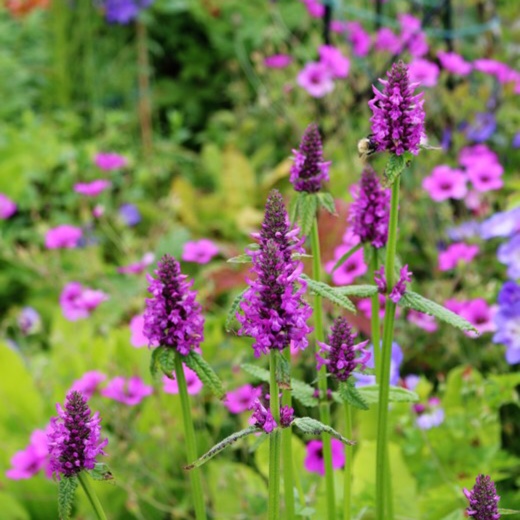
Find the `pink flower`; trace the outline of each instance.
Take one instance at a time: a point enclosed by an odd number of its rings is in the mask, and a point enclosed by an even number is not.
[[[484,192],[501,189],[503,185],[502,175],[504,170],[502,166],[498,163],[490,163],[482,162],[472,164],[467,170],[467,176],[469,180],[473,185],[474,189],[479,192]]]
[[[288,66],[293,62],[293,58],[289,55],[285,54],[277,54],[273,55],[264,57],[264,65],[269,68],[280,69],[286,68]]]
[[[304,462],[304,466],[307,471],[317,473],[324,476],[325,472],[325,468],[323,456],[323,444],[321,440],[312,440],[307,444],[306,449],[307,453]],[[339,440],[333,438],[331,440],[332,462],[333,469],[341,469],[345,464],[345,453],[343,445]]]
[[[63,314],[68,320],[75,321],[89,317],[93,310],[103,302],[108,300],[108,295],[102,291],[85,288],[80,282],[69,282],[63,289],[60,296],[60,303]]]
[[[371,299],[369,298],[358,299],[357,305],[358,309],[369,319],[371,319],[372,314]],[[378,295],[379,303],[379,316],[381,320],[384,318],[385,312],[385,296],[381,294]],[[397,306],[395,313],[396,318],[399,318],[401,313],[401,307]]]
[[[496,153],[490,149],[484,143],[471,146],[467,146],[461,149],[458,159],[460,164],[468,168],[483,162],[487,164],[499,163],[498,157]]]
[[[109,171],[119,169],[127,166],[128,162],[126,158],[118,154],[114,153],[100,153],[95,156],[94,162],[97,167],[105,171]]]
[[[106,375],[99,371],[88,371],[80,378],[74,382],[69,391],[77,391],[81,393],[86,399],[90,399],[96,391],[101,383],[106,379]]]
[[[102,179],[98,179],[93,181],[89,183],[78,183],[74,185],[74,191],[78,193],[83,195],[92,197],[97,196],[111,186],[111,182],[107,180]]]
[[[466,178],[462,170],[454,169],[446,165],[441,165],[433,168],[431,175],[423,179],[422,186],[429,194],[432,199],[438,202],[446,200],[450,198],[455,199],[463,199],[467,193]]]
[[[480,248],[476,245],[469,245],[461,242],[452,244],[445,250],[439,254],[439,270],[444,271],[456,268],[460,262],[467,263],[471,262],[479,252]]]
[[[479,59],[474,61],[474,68],[481,72],[495,77],[499,82],[503,84],[511,82],[515,82],[519,80],[519,73],[503,63],[496,60],[488,59]]]
[[[5,220],[11,217],[17,210],[17,205],[10,199],[2,193],[0,193],[0,219]]]
[[[219,252],[219,248],[209,239],[202,239],[197,241],[185,242],[181,258],[183,261],[194,262],[200,264],[205,264],[211,261]]]
[[[147,267],[153,263],[155,259],[155,255],[150,252],[144,254],[141,260],[133,263],[126,266],[122,266],[117,269],[118,273],[123,274],[140,274],[145,271]]]
[[[348,39],[351,43],[353,47],[353,51],[356,56],[363,57],[367,55],[370,49],[371,43],[371,36],[367,33],[359,22],[348,22],[346,25],[348,32],[349,32]]]
[[[409,64],[409,75],[410,81],[420,83],[421,86],[426,87],[432,87],[436,85],[438,80],[439,72],[438,66],[434,63],[424,59],[416,59]]]
[[[186,381],[187,390],[188,394],[192,395],[197,394],[202,390],[203,384],[196,373],[192,370],[183,364],[183,368]],[[175,372],[172,373],[173,379],[172,379],[165,375],[163,375],[163,389],[165,393],[175,394],[179,393],[178,383],[176,379]]]
[[[496,312],[496,306],[489,306],[483,298],[476,298],[478,299],[469,300],[464,303],[462,308],[459,312],[459,314],[473,325],[479,332],[481,334],[495,331],[496,327],[493,319]],[[474,338],[474,333],[468,332],[467,335]]]
[[[350,66],[350,62],[348,58],[342,55],[341,51],[337,48],[331,45],[321,45],[319,49],[320,62],[327,66],[332,76],[336,78],[346,78],[348,75]]]
[[[444,307],[445,307],[456,314],[460,314],[461,310],[465,307],[465,302],[458,300],[454,298],[450,298],[444,302]]]
[[[92,210],[92,216],[97,219],[98,219],[104,215],[105,209],[103,205],[97,204]]]
[[[437,330],[438,326],[436,322],[434,317],[415,310],[410,310],[407,315],[407,320],[424,330],[428,332],[433,332]]]
[[[337,262],[344,254],[350,250],[353,246],[348,244],[342,244],[334,250],[334,259],[325,264],[325,271],[331,275],[333,283],[336,285],[346,285],[351,284],[357,277],[367,273],[368,268],[364,261],[363,255],[363,251],[359,250],[348,258],[346,262],[332,273],[332,269]]]
[[[401,27],[401,36],[403,44],[405,45],[409,52],[414,57],[421,57],[427,54],[429,48],[425,34],[421,31],[421,21],[417,18],[408,14],[401,14],[397,16]]]
[[[466,76],[470,73],[472,69],[472,65],[468,62],[463,59],[459,54],[452,52],[441,52],[436,53],[442,67],[449,72],[462,76]]]
[[[254,387],[250,384],[246,384],[233,391],[227,392],[225,399],[223,403],[231,413],[237,414],[243,412],[252,408],[255,400],[261,397],[262,391],[260,387]]]
[[[6,471],[6,477],[12,480],[19,480],[28,479],[37,474],[40,470],[44,469],[47,477],[51,478],[51,472],[49,467],[48,446],[47,435],[46,431],[37,429],[32,432],[30,439],[30,444],[23,450],[16,452],[11,459],[11,468]]]
[[[300,72],[297,77],[297,84],[308,92],[312,97],[319,98],[323,97],[334,90],[334,84],[333,79],[328,67],[324,63],[318,62],[308,62]]]
[[[145,385],[141,379],[137,376],[132,377],[127,380],[124,377],[118,376],[113,378],[101,392],[103,396],[123,403],[129,406],[133,406],[139,404],[143,398],[152,394],[154,389],[151,386]]]
[[[375,47],[378,51],[386,51],[392,54],[396,54],[400,52],[402,45],[400,38],[390,29],[385,27],[378,30],[376,38]]]
[[[325,12],[325,8],[323,4],[318,0],[301,0],[305,5],[310,16],[314,18],[322,18]]]
[[[76,248],[83,234],[83,229],[69,225],[60,225],[48,230],[45,237],[45,245],[48,249],[69,248]]]
[[[137,348],[144,347],[149,345],[149,340],[145,337],[143,332],[144,320],[144,314],[140,314],[133,317],[130,321],[129,328],[130,326],[131,335],[130,342],[133,347]],[[157,346],[155,343],[149,346]]]

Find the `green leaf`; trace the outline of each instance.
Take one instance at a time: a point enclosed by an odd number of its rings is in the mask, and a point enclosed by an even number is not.
[[[174,378],[171,376],[175,369],[175,358],[176,352],[174,348],[166,347],[158,347],[161,349],[157,356],[158,362],[164,374],[170,378]]]
[[[339,260],[337,261],[332,270],[332,273],[336,271],[339,267],[345,263],[347,259],[351,257],[354,254],[360,249],[364,246],[360,243],[351,248],[351,249],[341,256]]]
[[[374,285],[349,285],[349,286],[333,288],[334,292],[344,296],[353,296],[363,298],[370,297],[378,293],[378,288]]]
[[[152,353],[150,363],[150,372],[153,378],[154,377],[155,377],[157,373],[158,369],[158,363],[159,365],[158,357],[164,347],[157,347],[152,350]]]
[[[318,207],[318,199],[316,195],[302,192],[300,196],[301,199],[298,205],[298,220],[302,236],[309,236],[315,218]]]
[[[299,193],[294,197],[292,198],[290,203],[289,206],[289,218],[291,222],[291,223],[295,224],[297,220],[299,212],[299,206],[301,198],[301,194]]]
[[[246,288],[235,297],[231,305],[226,318],[225,324],[225,328],[228,332],[232,330],[232,324],[236,317],[236,313],[238,312],[239,306],[242,300],[244,295],[248,288]]]
[[[198,376],[204,385],[208,386],[213,393],[217,398],[222,399],[225,395],[225,393],[222,382],[210,365],[206,362],[202,356],[193,350],[187,355],[182,358],[183,362],[190,368],[197,373]]]
[[[270,375],[269,371],[260,367],[247,363],[241,364],[241,368],[253,376],[257,379],[261,380],[261,381],[269,383],[270,381]]]
[[[71,515],[75,491],[78,486],[78,478],[75,476],[71,477],[62,477],[59,483],[58,501],[58,505],[60,520],[68,520]]]
[[[398,303],[401,307],[410,308],[435,317],[461,330],[474,332],[478,334],[477,330],[473,325],[463,318],[438,304],[412,291],[406,291]]]
[[[303,274],[299,277],[306,281],[310,290],[315,293],[327,299],[333,303],[353,313],[356,313],[356,309],[352,302],[348,298],[343,295],[338,293],[330,286],[322,282],[318,282],[314,280]]]
[[[334,199],[332,195],[330,193],[326,192],[322,192],[318,193],[318,199],[320,206],[333,215],[337,215]]]
[[[384,182],[383,184],[385,188],[391,187],[400,175],[404,169],[406,165],[406,160],[403,154],[399,156],[392,154],[389,159],[385,169],[384,176],[385,174]]]
[[[227,262],[230,263],[236,263],[240,264],[247,263],[251,263],[252,260],[251,255],[247,254],[242,254],[228,259]]]
[[[515,510],[500,508],[498,508],[498,510],[499,514],[504,515],[509,515],[520,514],[520,512],[519,510]]]
[[[195,461],[188,465],[183,468],[189,470],[199,467],[222,451],[227,447],[233,444],[242,438],[255,433],[263,431],[256,426],[250,426],[242,430],[234,433],[221,441],[214,446],[207,452],[200,457]]]
[[[114,478],[107,464],[103,463],[95,463],[94,469],[88,471],[89,475],[91,476],[93,480],[104,481],[109,480],[113,480]]]
[[[390,386],[389,393],[389,402],[419,402],[419,397],[416,393],[401,387]],[[370,404],[379,402],[379,385],[368,385],[357,388],[358,392],[365,401]]]
[[[352,376],[349,379],[339,385],[339,395],[343,402],[345,402],[354,407],[363,410],[368,410],[369,408],[368,404],[355,386]]]
[[[304,434],[311,435],[319,435],[323,433],[327,433],[347,445],[353,445],[356,443],[344,437],[338,432],[331,427],[322,423],[319,421],[309,417],[295,418],[292,424],[302,431]]]

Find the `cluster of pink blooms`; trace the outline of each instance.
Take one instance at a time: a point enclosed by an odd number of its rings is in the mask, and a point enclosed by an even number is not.
[[[187,241],[184,245],[181,259],[186,262],[192,262],[200,264],[208,264],[219,252],[219,248],[215,243],[208,239],[201,239],[197,241]]]
[[[58,249],[63,248],[70,249],[78,247],[78,245],[83,235],[82,229],[71,225],[64,224],[48,230],[45,236],[45,247],[49,249]]]
[[[262,389],[259,387],[255,387],[249,384],[246,384],[233,391],[227,392],[223,403],[230,412],[234,414],[241,413],[252,408],[256,400],[262,396]]]
[[[422,329],[428,332],[434,332],[439,328],[434,317],[415,310],[410,310],[407,315],[407,320]]]
[[[98,179],[91,182],[83,183],[78,183],[74,185],[74,191],[82,195],[93,197],[100,195],[100,194],[111,186],[111,182],[105,179]]]
[[[0,220],[5,220],[10,218],[17,210],[17,205],[8,197],[4,194],[0,192]]]
[[[369,270],[364,260],[363,253],[361,249],[352,254],[344,263],[333,272],[332,271],[335,265],[340,258],[354,247],[359,244],[360,240],[358,236],[354,235],[351,229],[348,229],[343,236],[342,242],[334,251],[334,258],[325,264],[325,271],[330,274],[334,284],[339,286],[352,284],[356,278],[363,275]]]
[[[463,242],[450,244],[444,251],[439,252],[439,264],[438,266],[440,271],[445,271],[453,269],[459,265],[471,262],[476,256],[480,250],[479,246],[467,244]]]
[[[95,156],[94,161],[95,165],[100,169],[104,171],[110,171],[119,169],[123,168],[128,165],[128,160],[123,156],[116,153],[99,153]]]
[[[49,464],[49,455],[47,441],[48,426],[46,430],[37,429],[32,432],[29,445],[24,449],[16,452],[11,459],[11,468],[6,471],[6,477],[12,480],[18,480],[29,479],[43,470],[48,479],[52,477],[52,471]]]
[[[307,471],[320,474],[321,476],[325,476],[325,469],[323,453],[323,444],[321,440],[311,440],[306,447],[306,456],[304,462],[304,466]],[[341,469],[345,464],[345,450],[343,445],[338,439],[331,439],[332,463],[333,469]]]
[[[444,306],[448,309],[464,318],[474,326],[480,334],[496,331],[496,327],[494,321],[494,316],[497,310],[495,305],[490,306],[483,298],[479,298],[467,300],[460,300],[453,298],[444,301]],[[465,333],[472,338],[476,335],[470,332]]]
[[[73,321],[88,318],[90,315],[98,306],[109,298],[105,292],[85,287],[80,282],[69,282],[63,289],[60,296],[60,303],[63,314],[68,320]]]
[[[118,268],[117,272],[121,274],[140,274],[144,272],[147,268],[149,266],[155,261],[155,256],[152,252],[148,252],[143,255],[142,259],[136,262]]]

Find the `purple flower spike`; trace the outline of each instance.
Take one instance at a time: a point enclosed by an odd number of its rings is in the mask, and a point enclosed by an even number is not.
[[[400,276],[398,281],[392,289],[388,297],[395,303],[397,304],[406,291],[406,283],[411,281],[411,276],[413,273],[408,270],[408,266],[406,265],[400,269]],[[385,275],[385,269],[383,265],[375,274],[374,279],[380,293],[384,294],[388,291],[386,278]]]
[[[193,281],[186,281],[186,275],[181,274],[179,263],[171,255],[166,255],[158,263],[158,269],[154,272],[157,278],[148,275],[149,286],[148,291],[152,294],[152,298],[146,300],[146,309],[144,315],[144,321],[143,334],[148,338],[150,345],[155,344],[176,349],[178,353],[184,356],[188,355],[192,349],[198,348],[203,338],[204,319],[201,313],[201,305],[195,301],[196,292],[190,290]]]
[[[72,391],[67,395],[65,409],[57,404],[58,417],[51,418],[50,429],[48,436],[48,444],[50,459],[50,468],[57,476],[72,477],[84,469],[89,470],[94,469],[97,456],[105,454],[103,449],[108,443],[107,439],[101,440],[100,435],[101,426],[98,411],[92,416],[86,400],[80,392]]]
[[[415,155],[419,152],[421,138],[424,136],[424,121],[425,115],[423,107],[423,93],[412,94],[417,85],[409,82],[408,67],[402,61],[393,65],[391,71],[387,72],[388,80],[378,80],[384,85],[383,93],[373,87],[375,97],[368,103],[373,113],[371,120],[372,126],[372,139],[377,145],[377,151],[386,151],[399,155],[408,151]]]
[[[293,150],[294,156],[294,163],[291,168],[290,175],[290,181],[293,185],[296,191],[301,192],[315,193],[321,190],[322,182],[328,182],[329,178],[329,169],[331,162],[324,162],[323,157],[322,142],[317,125],[313,123],[308,126],[304,133],[298,150]]]
[[[329,373],[339,380],[343,382],[347,380],[358,365],[364,370],[372,354],[363,348],[369,343],[366,341],[354,346],[354,340],[355,336],[352,332],[352,329],[345,318],[339,316],[334,322],[331,328],[331,333],[328,339],[328,344],[318,342],[320,349],[316,356],[319,371],[322,365],[326,365]],[[360,356],[356,359],[356,352],[359,352]]]
[[[253,404],[253,414],[251,418],[251,422],[258,427],[263,429],[265,433],[270,433],[278,426],[272,415],[270,410],[266,409],[257,398]]]
[[[292,407],[288,406],[282,406],[280,410],[280,421],[282,428],[284,428],[289,427],[294,419],[294,410]]]
[[[359,186],[354,192],[354,201],[350,209],[349,221],[352,225],[353,233],[358,236],[362,243],[371,243],[375,248],[380,248],[386,245],[388,234],[389,208],[390,200],[390,190],[382,188],[376,173],[370,168],[366,168],[363,172]]]
[[[498,503],[501,498],[497,495],[494,482],[488,476],[482,475],[477,476],[475,485],[471,491],[464,489],[463,493],[469,501],[469,505],[466,511],[467,515],[477,520],[499,520],[501,516],[498,511]]]

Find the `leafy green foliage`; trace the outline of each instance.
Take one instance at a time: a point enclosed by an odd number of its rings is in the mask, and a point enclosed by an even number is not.
[[[363,298],[370,297],[378,293],[378,288],[374,285],[348,285],[350,286],[339,287],[333,288],[334,292],[344,296],[351,296]]]
[[[226,331],[231,331],[232,329],[233,322],[236,321],[236,315],[240,307],[240,304],[247,289],[246,288],[237,295],[233,300],[228,311],[225,323],[225,327]]]
[[[389,401],[399,403],[410,403],[419,401],[419,396],[414,392],[401,387],[390,386],[389,393]],[[358,393],[366,402],[371,404],[379,402],[379,385],[368,385],[357,388]]]
[[[242,254],[231,258],[226,261],[229,263],[235,263],[240,264],[247,263],[251,263],[252,259],[251,260],[251,255],[247,254]]]
[[[334,199],[332,195],[328,192],[319,192],[317,195],[320,207],[321,207],[327,211],[332,215],[337,215]]]
[[[78,486],[78,478],[75,476],[71,477],[62,477],[59,482],[58,491],[58,501],[60,520],[68,520],[71,516],[75,492]]]
[[[339,440],[346,445],[352,445],[356,443],[348,439],[343,436],[338,432],[331,427],[322,423],[319,421],[309,417],[295,418],[292,424],[299,429],[305,434],[310,435],[320,435],[323,433],[328,433],[330,436]]]
[[[318,208],[318,199],[316,194],[313,194],[304,192],[300,192],[297,196],[297,200],[294,212],[295,212],[295,219],[299,224],[302,236],[307,236],[311,233],[312,226],[316,217],[316,213]]]
[[[322,282],[319,282],[312,279],[305,275],[301,275],[301,278],[306,281],[310,290],[314,293],[319,295],[337,305],[353,313],[356,313],[356,309],[352,302],[345,296],[339,293],[332,287]]]
[[[196,373],[205,386],[207,386],[217,398],[222,399],[225,395],[225,391],[222,382],[213,369],[204,359],[200,354],[192,350],[188,355],[183,358],[184,363]]]
[[[114,478],[107,464],[103,463],[97,462],[93,470],[87,471],[93,480],[104,481],[109,480],[113,480]]]
[[[339,385],[339,389],[338,394],[342,401],[356,408],[363,410],[368,410],[369,407],[367,403],[356,387],[352,377],[349,377],[347,381],[343,382]]]

